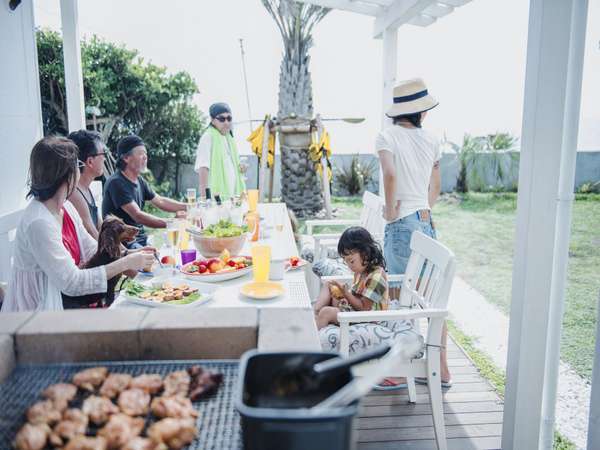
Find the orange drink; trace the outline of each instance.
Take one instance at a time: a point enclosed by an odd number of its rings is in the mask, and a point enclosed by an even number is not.
[[[253,212],[257,210],[257,206],[259,194],[259,190],[255,189],[253,189],[247,191],[248,199],[249,211]]]
[[[249,231],[251,234],[250,240],[254,242],[258,240],[259,236],[260,217],[258,213],[254,211],[249,211],[246,216],[246,219]]]
[[[267,282],[269,278],[270,264],[271,254],[271,250],[270,246],[264,245],[254,245],[251,249],[254,282]]]

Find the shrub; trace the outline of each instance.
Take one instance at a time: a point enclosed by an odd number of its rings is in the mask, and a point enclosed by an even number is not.
[[[358,154],[352,157],[351,165],[339,168],[337,166],[334,170],[334,174],[335,182],[339,189],[348,193],[348,195],[353,196],[361,194],[370,183],[374,181],[377,168],[376,164],[374,160],[365,165],[361,165],[358,158]]]

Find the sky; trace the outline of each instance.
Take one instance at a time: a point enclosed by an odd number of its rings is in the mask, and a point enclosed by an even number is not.
[[[212,102],[225,101],[231,105],[235,122],[249,119],[240,52],[240,38],[244,43],[252,119],[260,119],[268,113],[276,116],[279,69],[282,56],[282,41],[275,24],[259,0],[162,0],[79,0],[80,32],[84,38],[93,34],[137,50],[144,59],[167,68],[171,72],[182,70],[189,72],[198,84],[199,91],[194,100],[205,113]],[[460,143],[465,133],[476,135],[505,131],[520,136],[523,102],[529,1],[524,0],[474,0],[426,28],[404,25],[398,31],[398,80],[420,77],[426,81],[430,92],[441,104],[429,114],[424,125],[439,136]],[[314,47],[310,50],[314,109],[325,118],[364,117],[362,124],[327,122],[334,153],[371,153],[375,137],[381,126],[382,96],[382,41],[372,38],[374,18],[349,12],[331,11],[314,31]],[[600,23],[600,1],[589,1],[579,140],[579,150],[600,150],[600,27],[590,25]],[[36,25],[60,30],[60,0],[35,0]],[[236,137],[242,154],[250,151],[244,138],[250,133],[249,123],[238,123],[236,127]]]

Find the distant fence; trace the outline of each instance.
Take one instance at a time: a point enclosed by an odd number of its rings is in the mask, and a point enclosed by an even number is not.
[[[574,190],[585,183],[600,181],[600,150],[591,152],[578,152],[577,157]],[[354,157],[358,156],[360,164],[364,167],[372,164],[375,169],[373,175],[375,179],[367,186],[367,190],[378,193],[379,181],[378,159],[373,155],[367,154],[349,155],[334,155],[331,160],[334,168],[349,167]],[[442,175],[442,192],[450,192],[455,190],[460,168],[460,164],[455,154],[444,153],[440,164]],[[494,172],[493,165],[485,160],[491,157],[486,154],[481,154],[477,163],[482,180],[482,185],[497,187],[501,184]],[[504,180],[504,188],[509,189],[517,185],[518,178],[518,158],[514,158],[515,162],[511,164],[512,157],[507,153],[503,165],[507,173]],[[184,165],[180,173],[180,188],[182,192],[189,187],[196,187],[198,183],[198,176],[194,171],[192,165]],[[246,156],[249,167],[246,173],[246,180],[249,188],[256,188],[258,176],[257,156]],[[276,159],[275,167],[274,196],[279,197],[281,192],[280,183],[280,159]],[[337,185],[334,178],[333,189],[333,194],[342,196],[348,194]]]

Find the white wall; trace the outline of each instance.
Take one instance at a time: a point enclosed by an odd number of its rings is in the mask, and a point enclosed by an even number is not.
[[[34,143],[42,137],[42,127],[40,93],[36,46],[35,42],[33,9],[31,1],[23,1],[15,11],[10,11],[7,1],[1,1],[0,6],[0,184],[0,215],[13,211],[25,205],[26,184],[29,154]]]

